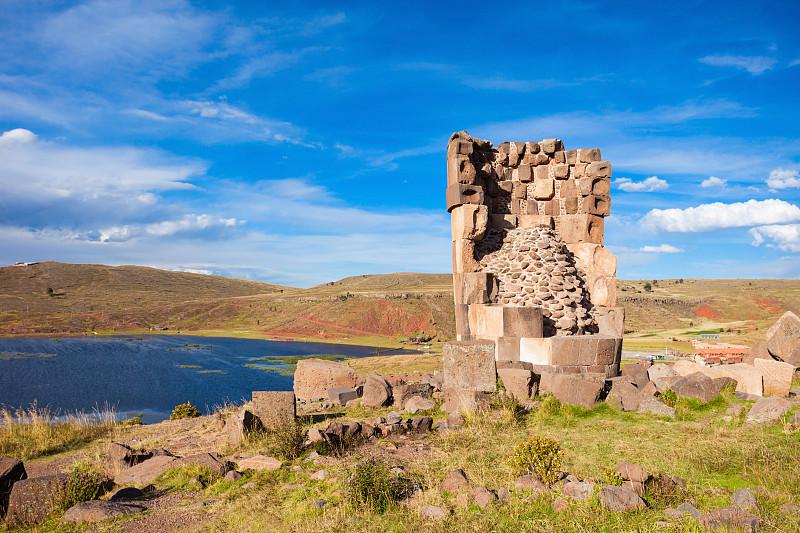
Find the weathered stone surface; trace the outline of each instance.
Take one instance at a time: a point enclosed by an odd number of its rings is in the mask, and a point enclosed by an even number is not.
[[[446,192],[446,203],[448,212],[451,212],[455,208],[465,204],[484,204],[484,191],[482,187],[477,185],[461,183],[455,183],[447,187]]]
[[[215,454],[204,453],[200,453],[187,456],[182,458],[178,458],[171,464],[170,468],[180,467],[186,465],[193,465],[207,468],[214,474],[221,477],[227,472],[228,468],[225,462],[220,460]]]
[[[662,393],[661,392],[656,385],[656,384],[651,381],[641,390],[641,395],[656,396]]]
[[[763,396],[763,375],[761,371],[750,365],[739,363],[708,367],[700,366],[702,372],[712,378],[729,377],[737,382],[736,388],[736,392],[742,392],[759,396]]]
[[[485,235],[488,225],[488,207],[484,205],[467,204],[454,208],[451,214],[452,240],[467,239],[475,241],[481,240]]]
[[[14,483],[27,478],[27,474],[23,462],[13,458],[0,458],[0,522],[6,514],[8,507],[9,497]]]
[[[576,501],[585,501],[591,498],[595,492],[594,484],[590,482],[567,482],[562,487],[562,493]]]
[[[731,496],[730,501],[732,506],[738,507],[746,511],[756,511],[758,506],[755,495],[749,490],[745,488],[736,490]]]
[[[358,390],[352,387],[340,386],[329,388],[326,392],[328,399],[332,402],[343,406],[347,404],[349,401],[358,399]]]
[[[599,493],[599,498],[602,505],[612,512],[627,512],[646,508],[645,502],[635,493],[622,487],[610,485],[602,488]]]
[[[702,372],[706,367],[698,363],[693,362],[685,360],[678,360],[672,365],[672,369],[676,372],[681,376],[684,376],[698,372]],[[725,365],[728,366],[733,366],[731,365]]]
[[[760,531],[760,522],[757,517],[737,507],[728,507],[716,510],[701,516],[697,519],[697,523],[705,530],[713,530],[725,528],[735,531],[740,531],[746,533],[754,533]]]
[[[298,399],[309,401],[325,398],[328,389],[339,386],[355,387],[356,374],[354,370],[348,366],[337,362],[318,359],[306,359],[298,361],[294,377],[294,393]]]
[[[769,352],[767,342],[762,340],[760,340],[755,342],[753,346],[744,358],[743,362],[747,364],[753,365],[755,359],[761,359],[774,360]]]
[[[253,432],[263,428],[260,418],[254,415],[247,406],[242,406],[234,413],[228,416],[225,426],[225,430],[229,446],[237,446],[243,439]]]
[[[368,376],[363,387],[363,394],[360,402],[365,406],[372,408],[378,408],[388,404],[392,394],[391,386],[388,383],[380,374],[374,373]]]
[[[436,407],[436,403],[432,400],[421,396],[412,396],[405,404],[404,408],[409,414],[414,414],[420,411],[425,411],[433,409]]]
[[[296,417],[296,401],[294,392],[290,391],[252,391],[252,412],[260,419],[263,426],[267,428],[271,428],[283,424],[293,422]]]
[[[553,510],[558,513],[562,512],[570,508],[570,504],[569,501],[563,498],[559,498],[553,501],[552,506]]]
[[[763,374],[763,387],[765,395],[788,397],[795,369],[793,365],[785,362],[763,359],[759,358],[754,360],[754,367]]]
[[[611,390],[609,394],[608,398],[612,400],[618,400],[624,411],[636,411],[643,396],[643,393],[637,388],[629,382],[621,380],[614,380]]]
[[[615,338],[622,338],[624,331],[624,324],[625,312],[623,307],[595,307],[593,310],[593,315],[597,323],[599,334]]]
[[[475,411],[486,408],[490,405],[491,400],[485,393],[478,391],[470,391],[458,389],[447,389],[443,390],[445,402],[441,408],[448,413],[454,413],[462,410],[469,411]]]
[[[447,419],[447,423],[448,427],[461,426],[465,424],[465,419],[463,415],[459,411],[455,411],[448,415]]]
[[[635,363],[631,364],[627,364],[621,368],[621,375],[629,377],[634,384],[640,389],[644,387],[649,380],[648,372],[647,369],[643,363]]]
[[[122,515],[127,515],[140,513],[147,509],[145,506],[136,504],[106,501],[96,500],[92,500],[79,503],[67,510],[61,519],[61,523],[73,523],[80,524],[84,522],[93,523],[99,522],[106,519]]]
[[[531,398],[531,389],[534,382],[534,373],[529,370],[514,368],[498,368],[497,373],[501,380],[508,394],[520,400]]]
[[[409,422],[410,428],[416,431],[421,432],[426,432],[431,430],[433,423],[433,418],[429,416],[413,417]]]
[[[767,397],[757,400],[750,410],[745,420],[745,424],[767,424],[780,422],[788,411],[792,408],[793,404],[789,401],[785,399],[777,397]]]
[[[444,383],[444,390],[457,389],[490,392],[496,392],[496,370],[493,343],[482,341],[457,341],[444,344],[443,349]]]
[[[794,349],[800,345],[800,318],[790,311],[788,311],[767,331],[766,338],[767,346],[770,353],[776,358],[782,361],[786,361],[791,355]]]
[[[424,520],[434,521],[438,521],[443,520],[449,516],[450,512],[447,508],[439,506],[429,505],[424,505],[420,510],[420,517]]]
[[[169,456],[156,456],[139,464],[124,470],[114,478],[115,484],[124,485],[146,484],[150,483],[162,474],[171,468],[175,467],[176,458]]]
[[[471,487],[468,477],[462,469],[456,469],[448,474],[441,484],[440,487],[440,491],[445,492],[445,491],[454,494],[463,490],[469,490]]]
[[[675,419],[676,415],[676,410],[673,408],[668,406],[654,397],[650,396],[644,396],[640,402],[637,411],[638,414],[652,414],[658,416],[663,416]]]
[[[620,476],[624,480],[643,483],[649,478],[649,474],[645,469],[638,465],[626,462],[622,462],[616,465],[615,470],[616,475]]]
[[[515,481],[515,490],[519,491],[524,490],[532,491],[536,494],[540,494],[549,492],[548,486],[533,475],[522,475],[524,476],[517,477]]]
[[[250,469],[259,471],[260,470],[272,471],[280,469],[282,465],[281,461],[272,457],[261,455],[240,459],[238,463],[239,470],[245,470]]]
[[[470,502],[484,509],[488,505],[498,499],[497,495],[486,487],[485,486],[481,486],[470,491]]]
[[[698,518],[703,515],[702,511],[701,511],[695,507],[690,503],[684,502],[677,507],[677,510],[686,513],[690,515],[694,518]]]
[[[393,387],[393,392],[394,406],[402,409],[412,397],[420,397],[429,399],[432,397],[433,389],[432,385],[425,383],[412,383],[410,384],[399,384]]]
[[[52,511],[54,501],[58,492],[63,490],[68,481],[68,474],[55,474],[36,478],[17,480],[12,487],[6,517],[6,523],[12,525],[20,523],[40,523],[47,519]]]
[[[582,407],[588,409],[592,409],[595,405],[603,386],[601,383],[592,382],[579,377],[566,374],[556,374],[552,376],[551,386],[553,395],[562,402]]]
[[[644,496],[645,488],[644,483],[635,481],[629,481],[627,480],[622,483],[621,487],[625,489],[629,490],[633,492],[642,498]]]
[[[223,481],[228,482],[235,482],[240,481],[243,477],[241,473],[235,470],[229,470],[225,475],[223,479]]]
[[[679,376],[678,372],[674,370],[671,366],[664,363],[657,363],[648,368],[647,372],[649,380],[654,381],[655,379],[662,378]]]
[[[678,395],[705,403],[709,402],[719,395],[719,389],[713,379],[700,372],[685,376],[672,385],[672,390]]]
[[[144,495],[143,491],[135,487],[124,487],[115,491],[108,501],[119,501],[130,500],[142,497]]]

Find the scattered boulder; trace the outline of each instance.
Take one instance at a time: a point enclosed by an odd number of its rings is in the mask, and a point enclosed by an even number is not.
[[[665,509],[664,514],[669,518],[677,519],[681,519],[684,515],[684,512],[676,509],[669,508]]]
[[[143,491],[135,487],[123,487],[116,491],[109,499],[109,501],[115,501],[130,500],[139,498],[145,495]]]
[[[395,411],[392,411],[386,415],[386,424],[392,425],[395,424],[399,424],[402,420],[402,415],[401,415]]]
[[[262,455],[258,455],[253,457],[243,458],[238,461],[239,470],[245,470],[250,469],[259,471],[260,470],[272,471],[280,469],[283,463],[278,459]]]
[[[619,402],[624,412],[625,411],[636,411],[643,396],[642,392],[635,386],[624,380],[614,380],[608,398]],[[651,385],[649,381],[647,385]]]
[[[414,397],[419,397],[428,399],[432,398],[433,388],[430,384],[424,383],[413,383],[411,384],[404,384],[393,386],[393,392],[394,406],[398,408],[403,409],[408,401]]]
[[[444,492],[445,491],[454,494],[463,490],[468,490],[471,488],[471,484],[463,469],[456,469],[448,474],[441,484],[440,487],[440,491]]]
[[[569,501],[563,498],[560,498],[553,501],[552,506],[553,510],[558,513],[562,512],[570,508],[570,504]]]
[[[171,468],[175,467],[176,458],[169,456],[155,456],[123,471],[114,478],[115,484],[124,485],[149,484],[159,476]]]
[[[767,397],[757,400],[750,410],[745,420],[745,424],[763,424],[776,423],[782,420],[783,416],[792,408],[793,404],[789,401],[785,399],[777,397]]]
[[[536,476],[528,474],[516,478],[515,483],[515,490],[519,491],[524,490],[528,490],[532,491],[536,494],[541,494],[549,492],[549,487],[540,480]]]
[[[447,423],[448,427],[460,426],[465,425],[466,421],[463,415],[458,411],[457,411],[448,415],[447,419]]]
[[[753,365],[755,360],[757,359],[774,360],[769,352],[767,342],[762,340],[758,340],[760,341],[755,342],[753,346],[744,358],[743,362],[747,364]]]
[[[358,399],[358,392],[356,388],[344,386],[329,387],[326,392],[328,399],[332,402],[343,406],[347,404],[349,401]]]
[[[438,521],[443,520],[449,516],[450,512],[447,508],[439,506],[429,505],[424,505],[420,510],[420,517],[425,520],[434,521]]]
[[[363,392],[361,402],[364,406],[372,408],[378,408],[388,404],[392,394],[391,386],[386,381],[380,374],[374,373],[367,377],[363,387]]]
[[[428,416],[424,416],[422,417],[415,417],[409,421],[410,428],[416,431],[421,432],[426,432],[431,430],[433,423],[433,418]]]
[[[477,341],[459,341],[444,343],[443,348],[443,367],[444,373],[443,390],[454,389],[471,390],[491,393],[496,391],[496,378],[495,347],[494,342],[490,341],[479,340]]]
[[[646,396],[641,401],[637,410],[637,414],[650,414],[668,417],[674,419],[676,418],[676,409],[668,406],[654,397]]]
[[[637,388],[642,389],[650,380],[647,369],[643,363],[636,363],[632,364],[627,364],[621,368],[621,375],[629,378]]]
[[[646,504],[638,495],[631,491],[622,487],[609,485],[602,488],[599,493],[599,498],[602,505],[612,512],[625,512],[646,509]]]
[[[698,518],[703,515],[702,511],[696,508],[695,506],[688,502],[684,502],[677,507],[677,510],[686,513],[690,515],[694,518]]]
[[[297,398],[304,401],[313,401],[327,397],[327,390],[334,387],[355,387],[356,375],[354,370],[348,366],[337,362],[313,358],[298,361],[294,376],[294,392]]]
[[[61,520],[61,524],[70,523],[80,524],[84,522],[95,523],[110,518],[121,515],[129,515],[143,512],[147,508],[142,505],[112,501],[91,500],[79,503],[67,510],[64,514]]]
[[[641,396],[652,396],[654,397],[662,393],[659,389],[657,385],[651,380],[641,391]]]
[[[495,493],[484,486],[473,489],[470,493],[470,501],[483,509],[488,505],[498,499],[498,497]]]
[[[228,444],[232,446],[236,446],[244,439],[253,432],[262,429],[262,424],[260,419],[245,406],[243,406],[234,413],[227,417],[225,428]]]
[[[225,475],[223,479],[223,481],[230,482],[236,482],[240,481],[243,477],[241,473],[235,470],[229,470]]]
[[[788,311],[774,324],[768,329],[766,336],[766,341],[769,352],[774,357],[782,361],[789,359],[793,351],[800,343],[800,318],[790,311]]]
[[[49,517],[58,493],[65,488],[69,478],[68,474],[55,474],[40,477],[18,480],[13,485],[9,499],[8,510],[6,516],[6,523],[12,525],[19,523],[40,523]]]
[[[497,373],[500,378],[507,393],[511,396],[520,400],[530,399],[536,390],[532,391],[532,385],[535,389],[534,373],[529,370],[518,368],[498,368]]]
[[[680,376],[680,374],[671,367],[673,366],[663,363],[652,364],[652,366],[646,370],[650,381],[655,381],[656,379]]]
[[[22,461],[12,458],[0,458],[0,521],[5,516],[7,512],[10,494],[14,483],[27,478],[27,475]]]
[[[325,469],[322,469],[317,471],[310,475],[310,479],[317,481],[321,481],[325,480],[329,473],[329,471]]]
[[[640,482],[632,481],[623,481],[621,487],[629,490],[641,497],[643,496],[645,491],[645,487],[644,483]]]
[[[561,402],[582,407],[586,409],[590,409],[594,408],[601,392],[603,388],[603,383],[594,382],[575,376],[564,373],[562,374],[553,374],[550,378],[550,385],[553,395]]]
[[[763,384],[764,394],[775,396],[788,397],[795,369],[793,365],[785,362],[762,359],[756,359],[753,366],[763,374]]]
[[[563,494],[571,498],[575,501],[585,501],[591,498],[595,492],[594,484],[590,482],[571,481],[564,484],[561,489]]]
[[[228,468],[226,463],[220,460],[214,455],[207,453],[200,453],[177,459],[173,462],[170,468],[180,467],[186,465],[193,465],[208,468],[214,475],[222,477],[227,472]]]
[[[672,385],[672,390],[678,395],[705,403],[708,403],[719,395],[719,389],[713,379],[701,372],[697,372],[686,376]]]
[[[420,411],[427,411],[436,408],[436,404],[433,400],[419,396],[412,396],[406,403],[404,408],[409,414],[414,414]]]
[[[745,488],[735,490],[730,499],[731,505],[738,507],[746,511],[752,511],[757,509],[757,502],[754,494],[749,490]]]
[[[649,477],[648,473],[645,469],[638,465],[626,462],[621,462],[615,466],[615,474],[619,476],[624,480],[642,483],[646,482]]]
[[[741,531],[747,533],[754,533],[760,531],[760,522],[757,517],[737,507],[728,507],[716,510],[701,516],[697,519],[697,523],[703,528],[707,530],[727,528],[736,531]]]

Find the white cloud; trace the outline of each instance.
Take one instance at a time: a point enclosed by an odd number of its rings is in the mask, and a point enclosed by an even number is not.
[[[20,128],[17,128],[12,130],[4,132],[0,136],[0,145],[10,145],[13,143],[25,143],[33,141],[37,139],[37,136],[32,132],[28,130]]]
[[[794,60],[789,63],[789,67],[791,67],[795,66],[800,65],[800,59],[795,59],[797,60]]]
[[[734,67],[741,70],[745,70],[753,75],[760,75],[769,70],[777,63],[777,59],[771,57],[761,56],[743,56],[721,55],[707,56],[699,59],[699,61],[707,65],[725,67]]]
[[[677,253],[681,253],[686,250],[679,248],[666,244],[662,244],[658,246],[644,246],[637,251],[649,253],[670,253],[672,254]]]
[[[721,187],[725,187],[728,181],[715,176],[710,176],[710,177],[702,181],[700,185],[702,188]]]
[[[800,224],[776,224],[756,227],[749,230],[750,233],[754,240],[751,244],[754,246],[766,245],[765,246],[777,248],[785,251],[796,252],[800,252]],[[773,244],[766,244],[765,243],[767,239],[772,240]]]
[[[780,168],[771,171],[766,181],[767,185],[774,190],[792,188],[800,188],[800,173],[796,170],[789,170]]]
[[[646,227],[671,232],[701,232],[717,230],[727,228],[755,226],[786,223],[800,220],[800,207],[778,199],[770,199],[759,201],[752,199],[746,202],[726,204],[718,202],[684,209],[654,209],[650,211],[642,218],[641,223]]]
[[[208,269],[202,269],[186,267],[176,267],[169,270],[176,272],[183,272],[199,274],[206,275],[213,275],[213,271]]]
[[[157,237],[171,236],[180,233],[185,234],[202,232],[212,228],[231,228],[246,222],[231,218],[223,218],[206,214],[199,215],[193,214],[186,214],[176,219],[160,221],[148,224],[136,224],[107,227],[87,236],[92,240],[97,240],[101,242],[120,241],[131,240],[146,235]]]
[[[668,189],[668,184],[666,180],[661,179],[656,176],[651,176],[640,182],[635,182],[627,178],[621,178],[614,180],[614,183],[620,190],[628,192],[649,192],[662,191]]]

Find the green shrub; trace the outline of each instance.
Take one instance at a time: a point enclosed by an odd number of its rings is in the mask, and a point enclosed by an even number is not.
[[[98,495],[100,488],[101,476],[100,472],[87,462],[81,462],[74,465],[69,475],[66,485],[55,493],[54,497],[53,506],[54,510],[62,513],[78,503],[94,499]]]
[[[670,407],[675,408],[678,402],[678,397],[676,393],[670,389],[668,389],[659,396],[659,400]]]
[[[604,470],[604,477],[607,484],[617,486],[621,486],[623,482],[622,476],[617,475],[614,468],[608,468]]]
[[[179,419],[192,418],[202,416],[197,408],[193,406],[187,400],[187,404],[181,404],[175,407],[172,412],[170,416],[170,420],[175,420]]]
[[[367,509],[380,514],[395,506],[400,499],[409,495],[410,490],[413,484],[409,479],[397,476],[392,473],[387,465],[378,459],[372,457],[365,461],[357,463],[351,474],[347,496],[351,504],[358,509]]]
[[[140,418],[137,416],[126,420],[123,422],[123,426],[126,427],[137,425],[143,425],[143,423]]]
[[[556,440],[546,437],[534,436],[529,439],[518,443],[515,447],[513,455],[505,457],[506,461],[516,476],[532,474],[549,486],[557,480],[556,473],[562,468],[563,450]]]
[[[305,448],[306,432],[302,423],[294,421],[284,423],[262,430],[254,435],[256,440],[255,444],[265,448],[264,453],[281,459],[290,461],[299,457],[303,452]]]

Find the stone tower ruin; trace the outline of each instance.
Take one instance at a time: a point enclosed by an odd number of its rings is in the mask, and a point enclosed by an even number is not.
[[[599,148],[565,151],[560,139],[548,139],[538,142],[504,142],[496,147],[463,131],[452,134],[447,148],[447,208],[451,215],[455,309],[458,341],[493,341],[495,358],[499,362],[526,362],[539,371],[579,374],[598,378],[618,376],[623,332],[624,310],[616,305],[616,257],[603,246],[604,218],[610,211],[610,162],[602,161]]]

